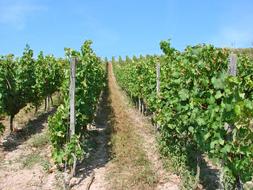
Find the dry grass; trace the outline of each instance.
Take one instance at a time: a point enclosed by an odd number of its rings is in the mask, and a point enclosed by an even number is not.
[[[23,158],[22,163],[23,168],[27,168],[30,169],[35,165],[41,162],[42,158],[42,156],[38,153],[32,152],[34,153],[32,153],[28,155]]]
[[[30,143],[28,143],[32,146],[31,147],[37,148],[41,148],[46,145],[49,144],[49,132],[46,130],[44,133],[40,134],[36,134],[30,139]]]
[[[123,121],[122,123],[116,123],[114,128],[115,132],[112,136],[112,151],[114,154],[114,164],[110,170],[109,178],[114,179],[112,184],[111,189],[153,189],[156,182],[156,176],[152,169],[147,157],[145,153],[142,149],[140,137],[133,133],[130,125],[126,125]]]
[[[113,120],[111,124],[113,129],[111,141],[112,145],[113,163],[109,169],[109,174],[108,172],[107,178],[110,182],[109,189],[119,190],[126,189],[154,189],[157,179],[155,172],[154,172],[145,152],[142,148],[142,138],[135,133],[133,127],[135,127],[135,123],[130,120],[126,105],[122,101],[119,97],[120,95],[118,90],[112,78],[111,73],[109,73],[110,95],[114,116]]]

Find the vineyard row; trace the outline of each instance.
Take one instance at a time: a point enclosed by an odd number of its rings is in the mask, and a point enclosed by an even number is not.
[[[186,165],[195,160],[199,161],[202,154],[208,155],[209,159],[215,160],[221,168],[220,183],[221,188],[232,189],[236,187],[241,190],[243,183],[251,180],[253,171],[253,77],[253,61],[246,56],[239,54],[236,67],[231,69],[234,73],[228,72],[230,50],[226,49],[216,48],[211,45],[206,45],[188,46],[182,53],[172,48],[169,41],[161,41],[160,46],[164,54],[161,56],[144,56],[130,58],[126,56],[126,60],[119,59],[118,61],[112,60],[117,80],[120,85],[137,104],[142,112],[153,116],[154,124],[159,127],[161,149],[162,153],[171,157],[176,157],[176,160]]]

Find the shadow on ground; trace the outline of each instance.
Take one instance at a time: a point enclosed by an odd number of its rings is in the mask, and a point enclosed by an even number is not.
[[[190,144],[187,148],[186,153],[187,151],[186,156],[187,158],[186,165],[188,168],[188,170],[195,174],[196,174],[197,168],[197,154],[199,158],[200,173],[199,180],[199,184],[201,184],[202,188],[206,190],[214,190],[219,189],[219,169],[212,164],[210,160],[206,159],[204,155],[198,151],[194,149]]]
[[[31,120],[27,123],[25,127],[18,131],[13,133],[10,133],[3,141],[2,145],[0,145],[0,149],[1,148],[5,151],[11,151],[16,150],[18,146],[22,144],[26,141],[33,135],[39,133],[41,133],[43,129],[45,126],[43,125],[47,120],[49,116],[55,113],[56,109],[57,108],[53,108],[53,109],[45,113],[40,114],[37,118]]]
[[[106,84],[104,91],[102,92],[96,115],[95,120],[95,126],[91,126],[88,130],[89,136],[89,142],[91,149],[88,153],[89,157],[84,159],[82,162],[77,165],[77,172],[75,178],[79,178],[78,183],[74,184],[75,186],[80,184],[86,178],[93,175],[94,170],[105,166],[111,158],[111,152],[110,145],[108,145],[111,138],[110,138],[112,131],[112,124],[114,117],[113,108],[112,110],[109,94],[108,81]]]
[[[200,181],[203,186],[206,190],[214,190],[219,189],[219,169],[216,168],[212,166],[212,164],[207,162],[202,155],[201,161],[200,176]]]

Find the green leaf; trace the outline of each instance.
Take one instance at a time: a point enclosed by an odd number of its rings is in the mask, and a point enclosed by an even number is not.
[[[244,103],[246,104],[244,104],[246,108],[250,109],[251,111],[253,108],[253,102],[249,100],[245,100]]]
[[[219,91],[221,90],[217,91],[215,95],[215,99],[218,99],[222,97],[222,93]]]
[[[231,148],[232,148],[231,145],[227,144],[221,149],[221,152],[226,153],[230,152]]]
[[[184,101],[188,99],[189,95],[189,91],[185,89],[183,89],[179,91],[179,96],[182,101]]]
[[[211,80],[212,83],[215,89],[224,89],[224,83],[222,79],[220,78],[213,77]]]
[[[210,148],[213,149],[214,149],[216,144],[217,144],[217,141],[212,141],[210,144]]]
[[[59,137],[64,137],[64,135],[62,131],[58,131],[56,135]]]
[[[239,93],[239,97],[243,99],[245,98],[245,93]]]
[[[224,145],[224,142],[226,142],[222,139],[220,139],[219,142],[220,145]]]
[[[194,133],[194,129],[191,125],[188,129],[192,134]]]
[[[204,135],[204,140],[207,140],[211,135],[211,133],[209,132]]]
[[[209,105],[210,104],[214,104],[215,103],[215,99],[212,95],[208,100]]]
[[[241,109],[240,105],[237,104],[234,109],[235,112],[238,117],[241,113]]]
[[[205,125],[205,120],[202,118],[198,117],[196,120],[198,124],[198,125],[202,126]]]

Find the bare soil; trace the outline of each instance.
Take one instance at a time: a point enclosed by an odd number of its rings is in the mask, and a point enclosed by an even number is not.
[[[24,108],[17,116],[15,122],[16,132],[11,134],[8,128],[8,121],[6,117],[2,122],[6,126],[6,130],[0,141],[0,190],[10,190],[25,189],[29,190],[38,189],[43,189],[47,190],[56,189],[59,185],[57,178],[59,174],[55,172],[50,173],[49,170],[52,166],[51,161],[50,145],[48,144],[46,134],[47,136],[47,118],[55,112],[55,109],[51,109],[50,111],[46,112],[41,111],[35,115],[31,110],[27,111],[27,108]],[[37,142],[42,146],[37,147]],[[42,138],[41,142],[37,141]]]
[[[76,190],[121,190],[125,189],[138,190],[178,190],[180,187],[180,178],[174,174],[164,170],[162,161],[157,148],[156,137],[156,133],[149,120],[140,114],[134,107],[130,105],[127,97],[117,84],[113,72],[112,64],[108,65],[108,87],[103,93],[99,104],[95,122],[88,127],[94,147],[89,154],[89,158],[78,164],[76,176],[70,179],[69,188]],[[0,190],[13,190],[20,189],[33,190],[41,189],[45,190],[60,189],[67,189],[64,185],[65,174],[57,170],[51,159],[51,147],[48,139],[47,126],[47,119],[49,115],[54,114],[54,109],[48,112],[42,112],[35,116],[32,110],[22,110],[15,120],[15,124],[18,129],[15,133],[10,134],[8,129],[0,140]],[[1,122],[8,128],[8,122],[7,118]]]

